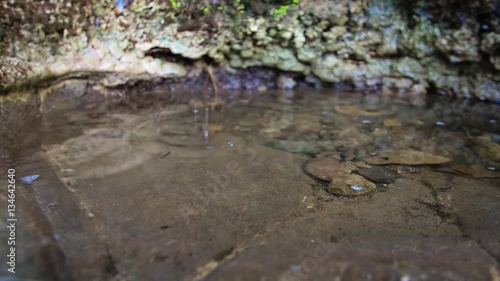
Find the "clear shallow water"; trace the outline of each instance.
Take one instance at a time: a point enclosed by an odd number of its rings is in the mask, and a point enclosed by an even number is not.
[[[235,280],[232,268],[248,268],[240,276],[251,276],[255,272],[272,280],[281,280],[300,269],[312,246],[303,243],[332,236],[338,251],[332,261],[356,255],[367,264],[353,272],[395,271],[395,276],[428,274],[415,280],[436,280],[444,275],[432,271],[424,261],[417,261],[414,267],[377,265],[369,255],[370,251],[389,252],[394,251],[385,241],[397,241],[403,248],[422,247],[422,251],[435,244],[445,247],[463,240],[475,243],[471,250],[463,250],[457,245],[457,255],[464,259],[477,259],[482,265],[472,263],[468,269],[478,276],[487,276],[500,252],[495,234],[498,228],[500,159],[500,112],[497,105],[435,98],[427,100],[401,100],[382,96],[308,91],[303,93],[276,93],[236,100],[214,109],[200,101],[192,100],[186,104],[150,104],[144,107],[140,101],[116,100],[109,103],[80,105],[64,99],[55,99],[41,106],[42,112],[17,135],[19,142],[3,149],[9,152],[9,164],[17,169],[19,176],[41,175],[25,187],[34,190],[34,200],[50,225],[49,236],[70,261],[66,268],[76,279],[159,280],[165,274],[173,280]],[[354,173],[359,168],[370,168],[368,160],[387,151],[421,151],[449,159],[440,165],[416,165],[422,158],[399,153],[388,169],[398,177],[387,184],[376,183],[374,191],[358,197],[332,195],[327,183],[304,173],[304,163],[310,159],[327,155]],[[261,270],[249,269],[271,252],[281,258]],[[450,262],[443,272],[462,272],[461,264]],[[112,270],[95,260],[100,255],[112,260]],[[305,272],[321,281],[329,276],[321,271]],[[255,252],[253,258],[239,254],[248,249]],[[343,248],[348,244],[360,251],[355,254]],[[474,220],[477,216],[485,217],[484,225]],[[37,275],[35,267],[27,276]],[[215,262],[217,271],[207,266]],[[278,253],[273,247],[285,247]],[[365,187],[352,184],[355,190]],[[482,190],[470,189],[482,185]],[[338,268],[335,274],[345,274]]]
[[[202,102],[192,102],[188,105],[184,104],[159,106],[136,110],[130,110],[119,105],[103,110],[66,110],[62,112],[55,110],[42,117],[38,138],[46,157],[65,173],[69,170],[76,177],[90,178],[108,176],[136,168],[146,161],[163,157],[172,149],[183,151],[212,151],[232,149],[236,151],[240,144],[234,140],[239,139],[252,145],[262,145],[288,152],[312,157],[322,152],[334,153],[344,161],[362,161],[366,158],[387,150],[415,150],[447,157],[453,162],[447,166],[459,165],[496,172],[500,166],[500,113],[496,105],[438,99],[432,102],[416,101],[393,101],[376,95],[368,96],[348,94],[319,94],[315,92],[303,94],[277,94],[273,97],[257,98],[234,102],[216,110],[204,107]]]

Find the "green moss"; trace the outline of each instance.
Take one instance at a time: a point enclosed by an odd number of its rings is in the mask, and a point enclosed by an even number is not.
[[[240,55],[241,55],[242,58],[251,58],[253,55],[253,51],[248,49],[241,51]]]

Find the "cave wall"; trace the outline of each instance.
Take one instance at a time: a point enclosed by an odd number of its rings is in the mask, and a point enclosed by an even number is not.
[[[433,1],[363,0],[300,1],[296,4],[274,1],[255,1],[246,8],[229,6],[229,1],[203,1],[211,9],[204,13],[172,8],[170,1],[154,1],[136,0],[117,10],[115,1],[65,0],[29,1],[4,1],[1,8],[0,33],[0,88],[7,90],[26,81],[36,81],[48,76],[59,76],[77,72],[115,72],[100,83],[111,85],[126,83],[131,79],[151,79],[155,77],[173,77],[189,75],[189,67],[177,60],[150,57],[151,50],[160,50],[166,56],[181,56],[190,60],[207,59],[224,67],[245,68],[264,66],[278,69],[287,73],[295,73],[308,83],[345,85],[360,89],[385,90],[420,95],[430,91],[461,97],[476,97],[482,100],[500,101],[500,6],[497,0],[460,1],[456,0]]]

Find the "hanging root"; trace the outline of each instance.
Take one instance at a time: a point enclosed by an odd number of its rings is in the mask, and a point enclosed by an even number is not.
[[[214,90],[215,98],[218,99],[219,99],[219,82],[215,74],[212,66],[210,65],[208,65],[205,67],[208,74],[212,83],[213,88]]]

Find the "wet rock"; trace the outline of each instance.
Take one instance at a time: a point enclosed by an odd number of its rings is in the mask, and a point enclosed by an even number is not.
[[[410,92],[411,94],[416,95],[425,95],[427,92],[427,90],[425,86],[421,84],[415,84],[411,87]]]
[[[2,90],[12,86],[19,81],[26,79],[29,71],[29,67],[27,63],[19,58],[13,57],[0,57],[0,90]]]
[[[391,183],[395,181],[395,175],[391,169],[384,167],[372,167],[374,168],[362,169],[358,170],[357,173],[369,180],[376,183],[387,183],[385,184]]]
[[[497,102],[500,101],[500,83],[491,79],[489,79],[485,77],[480,77],[474,84],[471,88],[473,87],[474,89],[474,94],[481,100],[488,100]]]
[[[411,79],[405,78],[399,78],[401,79],[397,79],[395,83],[395,87],[400,90],[406,90],[410,89],[413,84],[413,81]]]
[[[328,187],[328,191],[333,194],[347,196],[355,196],[365,194],[375,189],[376,185],[372,182],[369,181],[361,176],[352,174],[347,176],[334,178]]]
[[[359,66],[358,66],[352,62],[344,60],[341,58],[331,54],[329,54],[321,57],[312,62],[312,72],[322,80],[328,82],[335,83],[339,83],[343,82],[352,81],[354,77],[354,73],[358,73],[360,70]]]
[[[500,144],[493,142],[490,138],[486,137],[478,137],[474,140],[476,144],[475,151],[484,159],[485,159],[496,162],[500,162]]]
[[[447,56],[451,63],[465,62],[475,62],[480,61],[481,57],[478,50],[479,43],[477,39],[477,35],[470,29],[464,27],[460,29],[445,35],[440,39],[436,41],[436,45],[437,49]]]
[[[350,174],[351,170],[342,163],[333,157],[324,157],[322,158],[314,158],[307,161],[304,167],[305,172],[310,175],[321,180],[327,181],[331,182],[334,178],[346,176]]]
[[[321,56],[322,52],[321,48],[314,46],[306,45],[301,48],[297,50],[297,58],[301,61],[306,62],[310,62],[316,59]]]
[[[424,165],[443,164],[452,161],[448,158],[427,153],[418,151],[408,150],[395,150],[393,151],[389,151],[383,152],[376,156],[366,159],[366,163],[373,165],[386,165],[391,164],[414,165]]]
[[[405,86],[409,84],[414,81],[419,81],[423,79],[423,74],[425,73],[425,69],[424,69],[419,61],[412,58],[406,57],[400,60],[399,60],[392,65],[392,69],[394,73],[398,76],[407,77],[413,81],[407,81],[403,82],[406,78],[399,78],[395,80],[402,81],[398,83],[404,84]]]
[[[293,78],[285,76],[286,75],[280,75],[278,78],[277,83],[278,87],[284,89],[294,89],[297,83]]]
[[[360,132],[357,128],[353,127],[349,128],[346,128],[339,132],[334,134],[333,136],[335,140],[342,144],[346,146],[346,148],[353,148],[357,146],[363,145],[371,142],[372,138],[368,135]]]
[[[284,140],[317,140],[320,138],[319,137],[316,132],[320,131],[314,129],[316,128],[312,127],[298,124],[299,125],[293,125],[287,128],[278,134],[277,133],[276,138]]]

